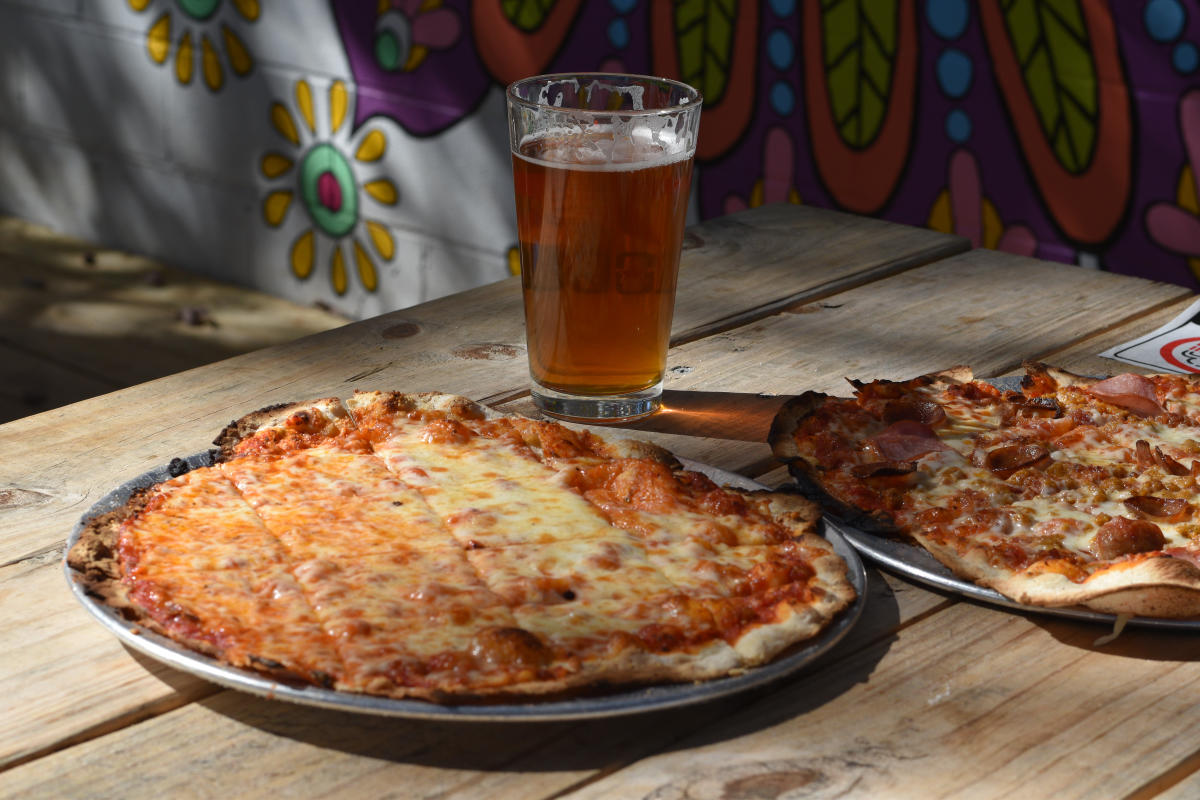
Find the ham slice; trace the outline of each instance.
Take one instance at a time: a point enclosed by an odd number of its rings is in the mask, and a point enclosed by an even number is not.
[[[930,426],[914,420],[900,420],[891,425],[873,438],[873,442],[882,456],[889,461],[898,462],[911,461],[930,452],[949,449],[939,438]]]
[[[1093,385],[1088,389],[1089,393],[1101,400],[1126,409],[1140,416],[1155,416],[1165,412],[1156,395],[1154,383],[1144,376],[1127,373],[1108,378]]]

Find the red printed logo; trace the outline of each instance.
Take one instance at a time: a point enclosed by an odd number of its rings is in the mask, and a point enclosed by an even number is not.
[[[1200,336],[1170,341],[1163,345],[1160,350],[1161,357],[1168,363],[1182,370],[1193,373],[1200,373]]]

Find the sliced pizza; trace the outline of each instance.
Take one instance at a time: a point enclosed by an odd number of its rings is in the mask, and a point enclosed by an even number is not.
[[[1048,606],[1081,605],[1104,612],[1166,617],[1200,615],[1200,508],[1196,500],[1200,470],[1200,383],[1180,376],[1126,374],[1104,379],[1087,378],[1042,364],[1029,364],[1019,390],[1002,391],[961,367],[904,381],[853,382],[853,398],[808,393],[789,402],[778,415],[769,434],[773,449],[801,482],[852,523],[909,538],[957,574],[1026,604]]]
[[[638,683],[711,679],[764,663],[823,630],[856,597],[843,561],[816,531],[816,506],[800,497],[722,488],[650,444],[602,437],[553,423],[505,416],[458,396],[364,391],[346,399],[330,398],[263,409],[234,421],[218,435],[215,462],[139,493],[119,511],[88,521],[67,559],[91,590],[140,623],[227,663],[343,691],[450,702],[505,696],[541,697]]]

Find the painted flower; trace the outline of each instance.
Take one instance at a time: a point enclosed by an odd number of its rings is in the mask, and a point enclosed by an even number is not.
[[[1200,280],[1200,192],[1196,181],[1200,176],[1200,90],[1193,90],[1184,95],[1179,106],[1180,127],[1188,162],[1182,166],[1176,189],[1176,204],[1158,202],[1149,207],[1145,215],[1146,228],[1152,240],[1163,247],[1188,257],[1188,265],[1194,277]]]
[[[952,233],[968,238],[973,246],[1006,251],[1021,255],[1032,256],[1037,248],[1037,240],[1031,229],[1023,225],[1005,226],[993,203],[983,195],[980,172],[975,156],[969,150],[959,149],[952,154],[948,171],[948,187],[941,192],[932,206],[927,226],[943,233]]]
[[[300,121],[283,102],[273,102],[270,113],[274,128],[291,145],[289,153],[269,152],[261,159],[260,170],[273,185],[263,202],[263,213],[266,223],[277,228],[283,223],[295,198],[311,222],[291,245],[289,263],[294,276],[306,280],[316,268],[318,249],[331,249],[330,274],[333,289],[341,296],[349,288],[348,263],[353,263],[362,286],[371,293],[378,288],[378,271],[369,249],[386,262],[395,257],[395,240],[384,224],[364,217],[364,205],[371,203],[393,207],[400,197],[396,186],[388,177],[372,176],[372,165],[383,157],[388,143],[381,130],[361,128],[353,133],[347,123],[350,98],[343,81],[333,82],[328,93],[328,117],[319,117],[310,84],[302,79],[295,84],[295,106]]]
[[[226,59],[231,70],[240,77],[246,76],[253,69],[253,59],[244,42],[230,25],[220,20],[218,12],[223,0],[176,0],[157,16],[147,33],[146,46],[151,59],[159,64],[165,64],[171,56],[171,49],[175,47],[175,74],[181,84],[190,85],[198,68],[209,90],[218,91],[224,84]],[[260,16],[260,0],[229,0],[237,16],[248,22],[255,22]],[[135,12],[145,12],[153,5],[155,0],[127,0]],[[173,16],[171,6],[178,10],[178,16]]]
[[[799,205],[802,201],[794,185],[794,145],[786,128],[774,127],[768,131],[764,141],[763,175],[753,186],[748,200],[732,194],[725,198],[724,213],[728,214],[769,203],[788,202]]]
[[[373,43],[375,61],[384,70],[390,72],[410,72],[416,70],[424,61],[430,50],[450,49],[458,40],[461,33],[461,25],[456,12],[442,6],[442,0],[379,0]]]

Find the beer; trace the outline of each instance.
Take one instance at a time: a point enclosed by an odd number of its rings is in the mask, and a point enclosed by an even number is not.
[[[669,135],[617,138],[604,126],[595,126],[585,135],[547,134],[522,142],[512,156],[530,373],[541,387],[576,395],[623,395],[657,386],[663,379],[692,167],[689,149],[674,145]]]

